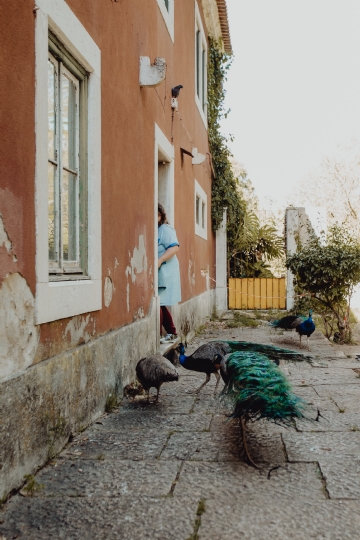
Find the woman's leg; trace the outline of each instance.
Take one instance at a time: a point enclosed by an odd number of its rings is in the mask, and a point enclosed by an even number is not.
[[[160,337],[162,337],[162,333],[163,321],[163,315],[162,306],[160,306]]]
[[[175,326],[170,312],[166,306],[160,306],[161,313],[160,314],[160,323],[161,327],[160,328],[163,326],[168,334],[172,334],[177,335],[177,331]]]

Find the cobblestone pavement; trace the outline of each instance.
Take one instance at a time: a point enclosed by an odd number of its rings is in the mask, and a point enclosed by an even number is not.
[[[240,428],[236,422],[227,418],[226,411],[213,394],[215,378],[199,396],[188,393],[204,380],[204,376],[180,369],[180,381],[163,386],[160,405],[146,405],[140,397],[133,403],[126,400],[118,410],[101,418],[69,444],[57,459],[38,472],[35,479],[41,489],[28,498],[16,493],[0,510],[0,539],[79,539],[164,540],[313,539],[340,540],[360,538],[360,363],[335,349],[317,331],[310,341],[312,353],[319,358],[313,365],[306,363],[282,365],[297,393],[309,401],[313,418],[321,411],[318,422],[296,421],[296,429],[285,429],[266,422],[256,422],[249,426],[248,443],[252,458],[261,466],[258,471],[243,462]],[[293,332],[278,333],[268,327],[224,329],[223,324],[212,323],[190,344],[189,353],[203,343],[215,338],[254,341],[298,349],[298,338]]]

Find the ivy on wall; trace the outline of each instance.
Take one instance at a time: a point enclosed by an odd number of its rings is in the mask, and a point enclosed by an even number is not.
[[[224,108],[224,100],[225,96],[224,83],[232,61],[231,56],[223,52],[217,41],[209,37],[208,87],[208,127],[209,143],[215,177],[212,186],[212,218],[213,230],[217,230],[221,223],[223,215],[223,208],[227,207],[228,258],[231,252],[246,210],[246,205],[238,189],[238,182],[231,168],[230,159],[231,153],[228,147],[228,139],[220,131],[220,121],[227,114]]]

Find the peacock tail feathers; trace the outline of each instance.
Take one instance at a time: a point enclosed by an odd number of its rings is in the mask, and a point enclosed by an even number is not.
[[[222,392],[223,398],[232,402],[234,408],[231,416],[235,418],[243,418],[252,420],[267,419],[276,423],[291,425],[294,418],[304,418],[304,410],[307,404],[303,399],[292,393],[291,387],[284,374],[277,366],[264,355],[256,351],[236,351],[228,356],[226,364],[228,380]]]
[[[293,316],[289,315],[291,316],[286,316],[278,320],[274,320],[270,322],[271,326],[278,328],[289,329],[289,330],[294,328],[299,324],[306,320],[307,317],[300,315]]]
[[[312,363],[313,359],[311,356],[274,346],[242,341],[223,341],[228,344],[232,352],[238,351],[245,352],[245,351],[259,354],[263,355],[278,364],[280,360],[297,361],[305,361]]]

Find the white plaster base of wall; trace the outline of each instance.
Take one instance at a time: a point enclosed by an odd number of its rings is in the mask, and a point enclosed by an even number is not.
[[[206,320],[212,315],[215,307],[215,289],[211,289],[188,301],[170,308],[175,322],[178,334],[180,337],[190,339],[194,336],[196,329],[205,324]]]
[[[123,387],[135,378],[135,367],[138,360],[157,349],[157,334],[159,311],[155,297],[147,317],[65,353],[49,359],[33,366],[20,373],[5,380],[0,383],[0,409],[1,413],[0,434],[0,500],[13,489],[20,487],[24,483],[24,474],[32,474],[63,448],[71,434],[78,433],[102,414],[109,395],[115,393],[122,397]]]
[[[124,386],[135,379],[135,366],[139,359],[157,350],[159,327],[159,306],[158,298],[153,298],[151,308],[148,316],[67,352],[30,367],[24,371],[0,382],[0,409],[1,413],[0,434],[0,500],[12,490],[20,487],[24,482],[24,475],[33,473],[61,450],[67,442],[70,435],[74,435],[93,422],[103,413],[109,394],[116,394],[122,397]],[[210,290],[172,309],[180,332],[185,332],[189,340],[198,327],[203,325],[212,312],[215,304],[215,290]]]

